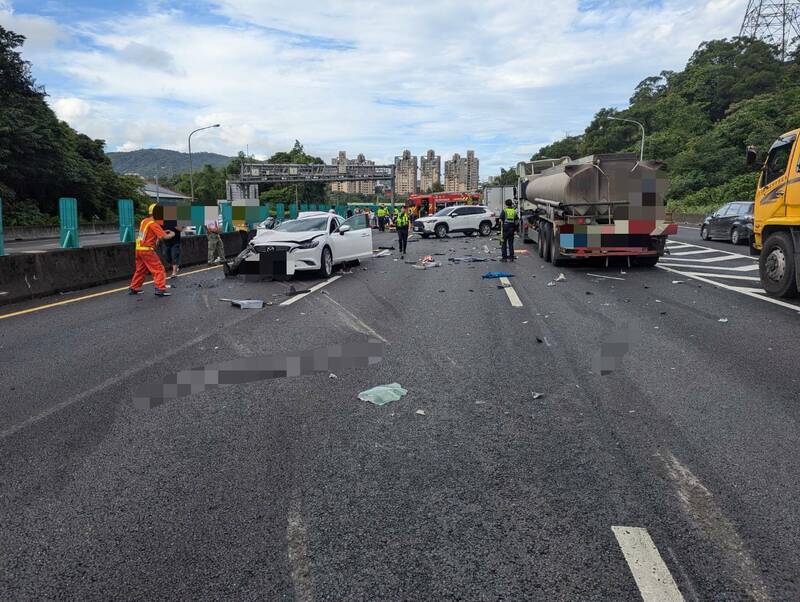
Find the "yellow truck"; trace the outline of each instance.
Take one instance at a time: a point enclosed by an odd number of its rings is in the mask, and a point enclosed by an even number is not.
[[[754,212],[754,233],[753,246],[759,254],[759,270],[761,283],[766,292],[771,296],[788,298],[797,296],[800,291],[800,142],[800,128],[780,136],[770,147],[760,174],[755,195]],[[757,150],[751,146],[747,148],[747,162],[751,165],[757,161]]]

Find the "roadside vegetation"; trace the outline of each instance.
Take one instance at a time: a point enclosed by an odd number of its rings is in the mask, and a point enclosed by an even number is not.
[[[800,126],[800,53],[796,52],[785,64],[778,58],[777,49],[761,41],[743,38],[705,42],[693,54],[682,72],[665,71],[643,80],[634,90],[627,109],[602,108],[582,134],[566,137],[540,149],[531,160],[567,156],[575,158],[596,153],[639,152],[640,130],[633,124],[609,120],[611,116],[632,119],[643,123],[647,133],[644,157],[664,161],[671,178],[668,207],[672,211],[699,213],[711,211],[728,202],[753,199],[758,166],[747,167],[745,163],[745,147],[751,143],[764,152],[779,134]],[[512,169],[501,173],[501,180],[516,180]]]

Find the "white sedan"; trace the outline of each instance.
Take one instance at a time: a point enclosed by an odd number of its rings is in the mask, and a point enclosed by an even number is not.
[[[331,277],[334,265],[373,256],[372,230],[367,225],[364,215],[356,215],[346,220],[336,214],[321,212],[303,212],[294,220],[285,221],[273,229],[259,228],[256,235],[245,249],[233,260],[222,265],[226,275],[246,274],[266,276],[290,275],[304,271],[318,271],[323,278]]]

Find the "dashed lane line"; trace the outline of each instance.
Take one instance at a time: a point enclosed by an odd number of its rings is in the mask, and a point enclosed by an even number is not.
[[[644,602],[684,602],[683,597],[647,530],[639,527],[611,526],[612,530],[627,562]]]
[[[670,252],[669,256],[672,257],[704,254],[716,252],[716,249],[701,249],[699,250],[683,251],[675,253]],[[671,249],[674,247],[670,247],[670,251]]]
[[[503,291],[504,290],[510,302],[513,307],[524,307],[519,297],[507,277],[500,277],[500,283],[504,286]]]
[[[127,291],[129,287],[125,286],[90,294],[37,306],[18,311],[0,315],[0,320],[32,313],[51,308],[99,297],[104,296],[123,291]],[[210,267],[202,268],[188,272],[178,274],[178,278],[220,268],[220,264]],[[148,285],[154,283],[151,279],[143,284]]]

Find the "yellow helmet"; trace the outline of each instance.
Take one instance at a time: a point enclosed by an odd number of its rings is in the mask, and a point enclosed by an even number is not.
[[[149,205],[148,210],[148,214],[152,216],[154,211],[154,209],[157,205],[157,203],[153,203]]]

